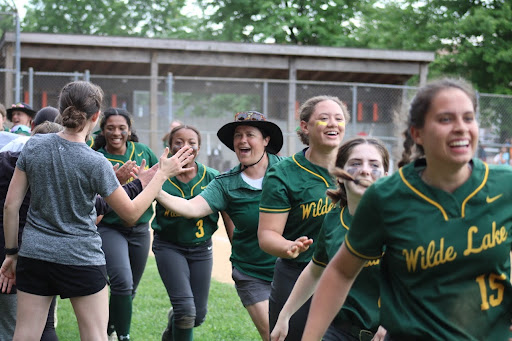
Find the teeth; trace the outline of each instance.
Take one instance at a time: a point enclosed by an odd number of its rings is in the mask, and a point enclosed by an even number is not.
[[[336,132],[327,132],[328,135],[334,135],[332,136],[337,135],[339,134]]]
[[[467,141],[456,141],[451,143],[450,142],[450,146],[456,147],[459,146],[465,146],[469,145],[469,142]]]

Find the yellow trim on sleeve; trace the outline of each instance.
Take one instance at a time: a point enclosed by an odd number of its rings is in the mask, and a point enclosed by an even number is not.
[[[325,268],[326,267],[328,263],[321,262],[319,261],[313,256],[312,259],[313,263],[319,266],[321,266]]]
[[[328,182],[324,177],[306,168],[300,164],[298,162],[295,158],[295,155],[293,155],[292,158],[297,165],[301,168],[310,173],[322,179],[324,182],[327,188],[331,187],[330,186]]]
[[[465,207],[466,203],[482,189],[486,183],[488,178],[489,169],[488,164],[484,162],[485,170],[484,178],[481,184],[476,188],[474,192],[473,192],[463,201],[461,209],[461,217],[464,218],[465,216]]]
[[[352,253],[356,256],[363,259],[369,260],[373,260],[378,259],[382,257],[382,254],[376,257],[370,257],[362,254],[358,252],[352,247],[348,241],[347,236],[346,234],[345,238],[345,242],[344,240],[346,246],[349,250]]]
[[[422,193],[411,185],[404,177],[402,168],[400,168],[399,171],[400,176],[402,180],[405,184],[408,187],[415,193],[423,199],[439,209],[441,212],[443,216],[445,221],[449,220],[447,215],[445,211],[441,205],[433,200],[429,198]]]
[[[279,209],[274,209],[259,207],[259,211],[268,212],[286,212],[291,210],[291,208]]]
[[[201,178],[191,189],[191,195],[190,193],[191,197],[193,194],[194,188],[202,182],[202,181],[205,177],[206,172],[206,168],[203,164],[203,170],[204,168],[203,174]]]

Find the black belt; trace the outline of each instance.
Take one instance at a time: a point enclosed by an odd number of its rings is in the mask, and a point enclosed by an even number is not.
[[[337,327],[341,329],[354,337],[360,341],[371,341],[374,335],[370,330],[363,329],[358,326],[348,322],[345,323],[337,324]]]

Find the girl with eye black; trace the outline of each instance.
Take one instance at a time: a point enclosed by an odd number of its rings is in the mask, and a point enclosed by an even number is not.
[[[213,262],[212,243],[211,237],[217,229],[218,216],[217,212],[202,217],[192,218],[187,218],[157,203],[155,220],[151,223],[155,233],[153,243],[153,248],[160,276],[166,288],[172,307],[168,314],[168,325],[162,336],[162,341],[185,341],[193,339],[193,328],[201,325],[205,320],[207,312],[207,306]],[[186,145],[192,148],[194,158],[185,167],[193,170],[168,179],[161,188],[164,192],[187,200],[198,196],[220,172],[201,164],[196,161],[201,144],[200,132],[194,127],[185,125],[178,125],[171,130],[167,143],[170,147],[173,154]],[[225,226],[230,221],[224,221]]]
[[[118,338],[128,340],[130,331],[132,311],[132,301],[146,265],[150,247],[150,238],[149,223],[154,211],[150,206],[137,222],[132,226],[128,228],[119,216],[114,212],[106,214],[97,226],[103,242],[102,248],[105,254],[109,279],[111,284],[110,289],[110,318],[108,332],[110,336],[115,330]],[[132,128],[132,122],[130,114],[126,110],[119,108],[110,108],[105,111],[100,124],[101,134],[97,136],[93,147],[102,154],[114,165],[135,161],[139,167],[144,159],[148,168],[158,163],[158,159],[148,146],[138,142],[135,132]]]
[[[316,240],[325,215],[335,206],[326,194],[326,190],[334,188],[335,184],[327,169],[334,166],[337,152],[345,133],[345,123],[350,119],[345,105],[336,97],[328,96],[317,96],[307,100],[300,108],[300,124],[299,137],[308,147],[270,168],[263,183],[258,230],[258,238],[261,249],[270,254],[279,257],[276,262],[269,302],[269,325],[272,330],[297,278],[310,261],[313,254]],[[308,300],[290,320],[288,340],[297,340],[301,337],[309,306]]]
[[[271,341],[283,341],[288,333],[288,323],[291,317],[313,294],[324,269],[342,244],[345,235],[350,227],[352,219],[363,194],[371,184],[387,173],[389,166],[389,155],[384,145],[379,141],[373,138],[357,137],[346,142],[339,148],[336,160],[336,167],[331,173],[338,178],[338,189],[326,192],[334,203],[340,203],[326,215],[316,243],[316,247],[312,259],[299,277],[289,297],[280,313],[275,327],[271,335]],[[363,270],[361,276],[352,289],[347,302],[338,313],[335,319],[324,336],[322,340],[337,341],[380,340],[380,335],[374,338],[379,322],[379,309],[378,305],[379,293],[379,266],[378,262],[369,263]]]

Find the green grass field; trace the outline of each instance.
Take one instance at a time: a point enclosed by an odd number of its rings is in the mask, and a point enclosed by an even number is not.
[[[222,283],[212,280],[208,306],[208,312],[206,320],[200,327],[194,329],[194,340],[214,341],[231,340],[243,341],[260,340],[259,335],[248,314],[240,301],[233,285]],[[150,256],[134,302],[131,332],[131,340],[142,341],[159,341],[162,333],[167,323],[167,312],[170,306],[169,300],[165,289],[159,276],[154,257]],[[74,341],[79,340],[78,326],[69,300],[59,300],[58,307],[58,324],[57,331],[60,341]]]

